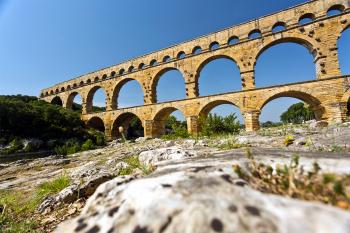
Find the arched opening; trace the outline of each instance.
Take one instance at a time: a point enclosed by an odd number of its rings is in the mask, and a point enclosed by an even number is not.
[[[235,62],[230,58],[222,56],[217,57],[213,57],[203,62],[199,68],[198,73],[197,82],[199,89],[199,95],[204,96],[223,93],[242,90],[242,86],[239,69]]]
[[[105,128],[104,123],[102,119],[98,117],[92,117],[87,123],[87,127],[90,128],[97,130],[103,133],[105,132]]]
[[[114,71],[112,71],[110,75],[112,77],[110,78],[115,78],[116,76],[116,72]]]
[[[299,19],[299,25],[303,25],[313,22],[315,19],[316,18],[314,14],[310,13],[309,13],[302,15]]]
[[[166,56],[163,58],[163,62],[170,62],[171,61],[171,57],[170,56]]]
[[[256,30],[251,31],[248,36],[249,39],[256,39],[262,37],[262,34],[260,30],[258,29],[254,29]]]
[[[125,72],[125,68],[124,70],[123,68],[119,70],[119,75],[123,75]]]
[[[282,40],[265,47],[261,51],[257,57],[255,67],[255,83],[256,87],[264,87],[283,84],[307,81],[308,80],[314,80],[316,76],[316,71],[314,62],[314,58],[310,51],[312,51],[312,46],[306,42],[297,40],[293,40]]]
[[[102,76],[102,80],[106,80],[107,78],[107,74],[105,74]]]
[[[239,38],[237,36],[233,36],[229,38],[228,43],[230,45],[234,45],[238,43],[239,42]]]
[[[338,5],[334,5],[328,9],[327,14],[328,17],[340,14],[344,12],[345,8],[345,6],[340,4],[336,4]]]
[[[210,50],[215,50],[220,48],[220,44],[219,43],[215,41],[216,42],[212,42],[209,47]]]
[[[260,126],[265,127],[277,126],[283,124],[300,124],[306,121],[314,119],[318,120],[322,119],[324,113],[324,109],[321,105],[320,101],[314,97],[306,93],[297,91],[289,91],[287,92],[279,93],[268,98],[263,104],[261,108],[260,121]]]
[[[144,69],[145,68],[145,64],[144,63],[140,63],[138,67],[140,70]]]
[[[187,125],[186,120],[182,112],[179,110],[173,107],[169,107],[163,109],[157,113],[154,119],[153,128],[153,132],[152,133],[155,137],[159,137],[165,135],[174,135],[180,137],[184,137],[188,136]]]
[[[177,58],[180,59],[186,58],[184,57],[186,56],[185,52],[182,51],[178,53]]]
[[[282,31],[286,29],[286,24],[283,22],[277,22],[272,28],[272,32],[275,33]]]
[[[74,92],[70,94],[67,100],[67,108],[80,113],[82,112],[82,99],[81,95],[77,92]]]
[[[95,83],[99,81],[99,77],[95,77],[94,80]]]
[[[53,98],[51,102],[51,104],[58,105],[59,106],[63,106],[63,102],[61,98],[58,96],[57,96]]]
[[[203,51],[202,50],[200,46],[199,46],[197,46],[193,48],[192,53],[192,54],[196,54],[194,55],[199,54]]]
[[[95,86],[89,91],[86,102],[87,113],[98,112],[102,112],[106,110],[106,95],[104,90],[99,86]]]
[[[260,127],[265,128],[279,126],[285,124],[300,124],[306,121],[315,119],[315,115],[313,111],[309,105],[303,101],[299,99],[287,97],[280,97],[282,98],[275,99],[271,101],[265,105],[261,112],[260,119]]]
[[[343,75],[347,75],[350,74],[350,52],[349,54],[350,48],[350,27],[348,28],[342,32],[338,40],[338,56],[340,68]]]
[[[144,95],[143,90],[139,82],[133,79],[127,78],[129,79],[124,79],[120,82],[117,85],[114,90],[112,100],[112,105],[113,109],[122,108],[132,107],[135,106],[140,106],[144,104]]]
[[[134,66],[130,66],[128,70],[128,72],[134,72],[135,70]]]
[[[185,82],[184,78],[182,74],[179,70],[173,68],[169,68],[162,71],[156,76],[153,82],[152,89],[155,94],[154,98],[156,101],[158,103],[177,100],[185,99],[186,97],[186,91]]]
[[[127,112],[122,114],[114,121],[112,131],[112,138],[114,139],[126,137],[124,139],[131,140],[144,136],[144,129],[141,121],[139,117],[132,113]]]
[[[207,136],[223,134],[234,134],[239,133],[240,130],[244,128],[244,119],[239,108],[232,103],[226,100],[218,100],[209,103],[205,106],[204,106],[199,115],[199,119],[200,131],[202,135]]]
[[[153,59],[150,63],[151,68],[152,66],[156,66],[157,64],[157,60],[155,59]]]

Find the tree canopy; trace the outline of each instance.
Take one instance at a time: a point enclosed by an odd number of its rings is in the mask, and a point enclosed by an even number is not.
[[[300,103],[294,104],[288,108],[288,110],[281,115],[280,118],[283,123],[287,123],[300,124],[305,121],[315,119],[315,116],[312,110],[302,102],[298,102]]]

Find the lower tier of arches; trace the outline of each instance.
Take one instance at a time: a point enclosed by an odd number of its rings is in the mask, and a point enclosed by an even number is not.
[[[342,122],[347,119],[348,109],[348,102],[350,95],[349,82],[350,84],[350,77],[344,76],[327,79],[298,83],[244,91],[228,93],[197,98],[142,106],[122,109],[92,114],[82,115],[82,119],[91,127],[96,126],[96,128],[105,132],[107,139],[114,139],[126,135],[142,136],[153,138],[162,136],[165,132],[166,119],[175,111],[179,110],[186,119],[188,132],[193,135],[198,135],[201,130],[201,119],[206,117],[213,108],[223,104],[230,104],[239,108],[243,116],[246,131],[257,131],[260,127],[259,118],[262,110],[266,104],[276,99],[283,97],[290,97],[298,99],[306,103],[314,113],[316,120],[321,121],[326,121],[330,123]],[[129,132],[132,128],[131,124],[142,124],[143,132]],[[103,128],[100,122],[103,122]]]

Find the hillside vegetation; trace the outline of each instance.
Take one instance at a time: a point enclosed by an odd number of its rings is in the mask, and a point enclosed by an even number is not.
[[[0,146],[2,145],[3,149],[0,148],[0,154],[7,154],[15,152],[26,152],[35,151],[39,149],[53,149],[64,145],[68,142],[69,145],[79,146],[84,143],[92,144],[96,143],[100,144],[104,144],[103,134],[89,129],[84,128],[84,124],[81,120],[78,112],[73,111],[39,100],[35,97],[17,95],[19,96],[0,96]],[[28,143],[24,144],[22,140],[35,139],[37,143]],[[91,144],[87,147],[93,147]]]

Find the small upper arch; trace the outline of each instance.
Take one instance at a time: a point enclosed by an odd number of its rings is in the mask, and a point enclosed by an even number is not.
[[[211,50],[215,50],[219,48],[220,48],[220,44],[216,41],[212,42],[209,46],[210,51]]]
[[[102,79],[102,80],[106,80],[107,78],[107,74],[103,74]]]
[[[134,72],[135,71],[135,67],[134,66],[130,66],[128,69],[128,72]]]
[[[140,63],[138,67],[138,69],[143,70],[145,68],[145,64],[144,63]]]
[[[184,51],[180,51],[177,55],[177,59],[182,59],[186,57],[186,55]]]
[[[286,30],[287,26],[285,22],[278,21],[280,22],[277,22],[274,24],[272,28],[272,32],[275,33],[281,31]]]
[[[346,9],[344,5],[340,4],[338,4],[331,6],[327,11],[327,16],[331,16],[343,13],[345,10]]]
[[[303,15],[299,18],[298,24],[299,22],[299,25],[302,25],[307,24],[313,22],[316,18],[314,14],[312,13],[307,13]]]
[[[238,43],[239,41],[239,37],[235,36],[231,36],[228,40],[228,45],[233,45]]]
[[[195,46],[192,51],[192,54],[200,54],[202,52],[202,48],[199,46]]]
[[[116,72],[114,71],[112,71],[110,75],[112,78],[116,77]]]
[[[152,61],[151,59],[150,65],[151,67],[157,65],[157,61],[158,60],[154,59]]]
[[[262,34],[260,30],[259,29],[255,29],[253,30],[248,34],[248,38],[251,39],[256,39],[262,37]]]
[[[163,62],[170,62],[171,61],[171,57],[167,55],[167,57],[166,55],[163,59]]]
[[[125,73],[125,69],[121,68],[119,71],[119,75],[123,75]]]
[[[94,82],[98,82],[99,81],[99,77],[97,75],[94,79]]]

